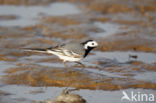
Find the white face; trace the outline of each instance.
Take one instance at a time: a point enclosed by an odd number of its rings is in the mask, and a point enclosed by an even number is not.
[[[98,43],[95,41],[90,41],[85,44],[85,49],[88,49],[88,47],[93,47],[93,48],[98,46]]]

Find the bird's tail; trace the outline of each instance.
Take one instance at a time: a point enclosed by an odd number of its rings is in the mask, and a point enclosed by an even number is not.
[[[21,48],[25,51],[30,52],[38,52],[43,53],[47,53],[47,49],[34,48]]]

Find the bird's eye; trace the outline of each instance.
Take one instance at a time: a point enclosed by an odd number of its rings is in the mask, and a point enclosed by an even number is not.
[[[91,44],[94,45],[94,43]]]

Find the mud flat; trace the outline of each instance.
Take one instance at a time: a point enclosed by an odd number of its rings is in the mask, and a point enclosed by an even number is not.
[[[1,0],[0,3],[0,60],[0,102],[5,103],[15,102],[16,103],[32,103],[45,102],[48,100],[55,100],[65,88],[75,88],[80,90],[72,92],[81,96],[89,103],[101,103],[104,101],[110,103],[121,103],[122,92],[123,90],[130,94],[132,90],[136,93],[150,93],[155,94],[156,84],[155,78],[156,66],[156,13],[156,2],[153,0],[124,0],[126,1],[120,0],[94,0],[91,2],[88,0],[69,0],[68,2],[64,0],[55,1],[48,0],[44,1],[38,0],[15,0]],[[66,63],[72,68],[68,71],[57,57],[50,54],[45,54],[28,52],[24,52],[21,48],[35,48],[39,47],[44,48],[54,46],[72,41],[76,41],[80,42],[89,39],[94,39],[101,45],[88,55],[88,57],[81,61],[86,67],[84,68],[75,65],[75,63]]]

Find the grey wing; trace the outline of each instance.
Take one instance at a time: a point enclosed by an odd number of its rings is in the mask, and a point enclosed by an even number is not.
[[[51,50],[55,52],[58,52],[62,55],[72,57],[78,58],[83,57],[85,53],[82,45],[75,43],[67,43],[69,44],[65,44],[54,47],[52,48],[48,48]]]
[[[55,51],[57,52],[61,52],[63,48],[65,45],[66,44],[61,44],[63,45],[58,45],[54,47],[50,47],[46,49],[48,50]]]
[[[64,50],[63,52],[65,56],[77,58],[82,58],[82,56],[78,54],[73,52],[74,51]]]
[[[85,49],[84,49],[82,44],[76,43],[71,43],[64,45],[64,47],[63,48],[73,53],[74,54],[81,55],[79,56],[84,56],[85,52]]]

